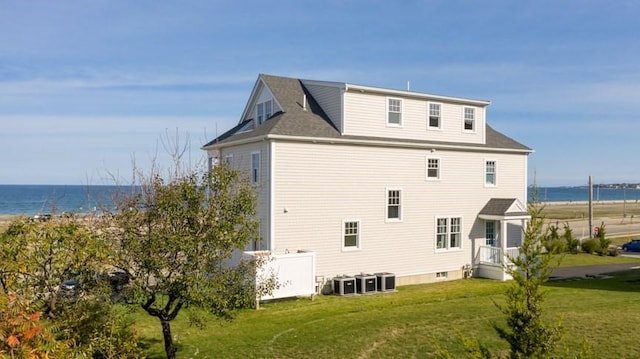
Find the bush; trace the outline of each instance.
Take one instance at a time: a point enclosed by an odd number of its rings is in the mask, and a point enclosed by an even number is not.
[[[573,254],[577,254],[579,247],[579,240],[576,239],[573,235],[573,233],[571,227],[570,228],[568,221],[564,226],[564,233],[562,237],[565,241],[566,247],[569,252]]]
[[[613,257],[620,255],[620,252],[618,248],[614,246],[609,246],[607,250],[607,251],[608,256],[615,256]]]
[[[138,345],[136,330],[130,318],[129,308],[111,304],[108,296],[92,295],[73,301],[68,301],[58,307],[53,320],[57,328],[57,339],[69,343],[70,349],[76,357],[105,358],[136,358],[143,357],[141,349]]]
[[[567,250],[566,244],[564,240],[560,239],[551,239],[546,241],[544,246],[548,253],[554,254],[558,254],[566,252]]]
[[[596,239],[598,240],[599,244],[598,254],[602,256],[607,255],[609,246],[611,244],[611,240],[607,238],[606,239],[605,225],[603,221],[602,224],[597,228],[597,232]]]
[[[582,251],[587,253],[592,254],[599,252],[601,247],[600,246],[600,242],[598,239],[592,238],[582,242],[581,247]]]

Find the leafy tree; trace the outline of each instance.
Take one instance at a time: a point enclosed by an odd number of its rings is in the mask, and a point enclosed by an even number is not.
[[[534,204],[529,204],[529,211],[531,218],[524,232],[524,238],[520,250],[519,256],[511,259],[513,266],[506,267],[506,271],[514,278],[506,292],[506,304],[498,306],[506,318],[507,324],[506,328],[496,325],[494,327],[500,337],[510,344],[510,358],[536,358],[551,357],[560,338],[561,331],[558,325],[553,326],[545,324],[542,320],[542,305],[545,294],[541,287],[549,278],[551,271],[550,263],[551,257],[543,252],[543,238],[544,240],[542,209]]]
[[[117,312],[110,302],[110,293],[104,289],[96,275],[108,262],[109,247],[101,242],[97,232],[90,226],[92,218],[69,216],[62,218],[57,216],[46,222],[31,221],[26,218],[19,218],[13,221],[0,236],[0,278],[4,295],[11,299],[9,309],[22,309],[22,312],[12,312],[13,318],[20,323],[19,327],[32,326],[24,333],[27,340],[37,328],[44,328],[40,322],[55,327],[55,341],[67,345],[69,354],[82,357],[136,357],[136,339],[131,334],[131,323],[126,322],[126,316]],[[64,279],[73,278],[78,280],[85,295],[81,296],[81,292],[75,292],[71,295],[62,295],[59,288]],[[16,344],[14,335],[8,344]],[[29,303],[27,312],[22,303]],[[40,321],[40,312],[45,314]],[[2,316],[0,322],[9,317]]]
[[[104,233],[110,236],[115,246],[116,266],[128,272],[132,276],[133,294],[129,300],[139,304],[150,315],[159,319],[162,330],[167,358],[175,358],[177,348],[173,342],[170,323],[184,307],[189,306],[191,311],[204,310],[223,318],[232,319],[234,309],[254,304],[256,293],[255,283],[251,279],[255,264],[241,261],[239,265],[231,266],[232,255],[257,236],[257,223],[255,219],[256,196],[253,189],[239,173],[219,164],[212,171],[200,172],[175,170],[167,181],[155,172],[146,177],[139,174],[140,191],[136,191],[117,200],[120,210],[115,214]]]
[[[11,289],[27,299],[26,295],[32,295],[34,300],[39,300],[46,315],[51,315],[55,310],[58,297],[57,293],[60,285],[65,279],[74,278],[87,283],[106,260],[108,253],[107,249],[100,241],[97,235],[86,224],[87,219],[80,219],[74,216],[67,217],[56,217],[46,222],[35,222],[23,217],[13,221],[2,235],[2,242],[0,243],[1,275],[0,280],[6,294]]]

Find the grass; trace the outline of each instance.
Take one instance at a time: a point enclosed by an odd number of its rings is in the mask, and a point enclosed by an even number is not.
[[[625,202],[593,202],[593,217],[597,219],[600,218],[622,218],[625,214],[628,216],[640,217],[640,202],[635,200]],[[547,203],[544,207],[544,216],[548,219],[559,220],[588,219],[588,204],[585,202],[576,202],[574,203]]]
[[[600,265],[623,263],[640,263],[640,257],[635,258],[619,256],[614,257],[612,256],[601,256],[593,254],[581,253],[575,254],[554,255],[553,263],[559,263],[558,267],[572,267],[577,266]]]
[[[439,283],[401,287],[397,292],[353,297],[321,296],[314,300],[304,299],[271,302],[263,305],[261,310],[242,310],[233,322],[221,322],[212,317],[205,318],[211,323],[204,329],[189,326],[186,310],[172,323],[174,336],[179,347],[178,357],[217,358],[289,358],[312,357],[397,358],[426,358],[439,357],[439,351],[445,349],[454,357],[465,356],[460,335],[477,338],[495,352],[507,353],[508,345],[497,337],[492,324],[503,324],[504,319],[493,302],[502,302],[504,289],[511,283],[476,278]],[[640,321],[640,311],[635,310],[640,303],[640,271],[619,272],[611,279],[590,279],[548,283],[544,314],[549,322],[561,321],[565,334],[561,344],[561,350],[576,354],[586,342],[594,358],[623,358],[640,357],[640,352],[634,332]],[[137,315],[138,329],[149,358],[164,358],[159,322],[140,311]]]

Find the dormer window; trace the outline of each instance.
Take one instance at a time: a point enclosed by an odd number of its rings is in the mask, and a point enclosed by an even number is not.
[[[465,107],[463,108],[464,122],[463,127],[465,131],[475,131],[475,118],[476,120],[475,112],[475,108],[471,107]]]
[[[256,106],[256,115],[258,122],[258,124],[261,124],[266,120],[272,115],[272,100],[267,100],[267,101],[259,103]]]

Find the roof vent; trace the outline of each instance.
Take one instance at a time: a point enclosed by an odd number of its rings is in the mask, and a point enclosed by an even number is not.
[[[303,110],[306,111],[307,111],[307,98],[305,93],[303,96]]]

